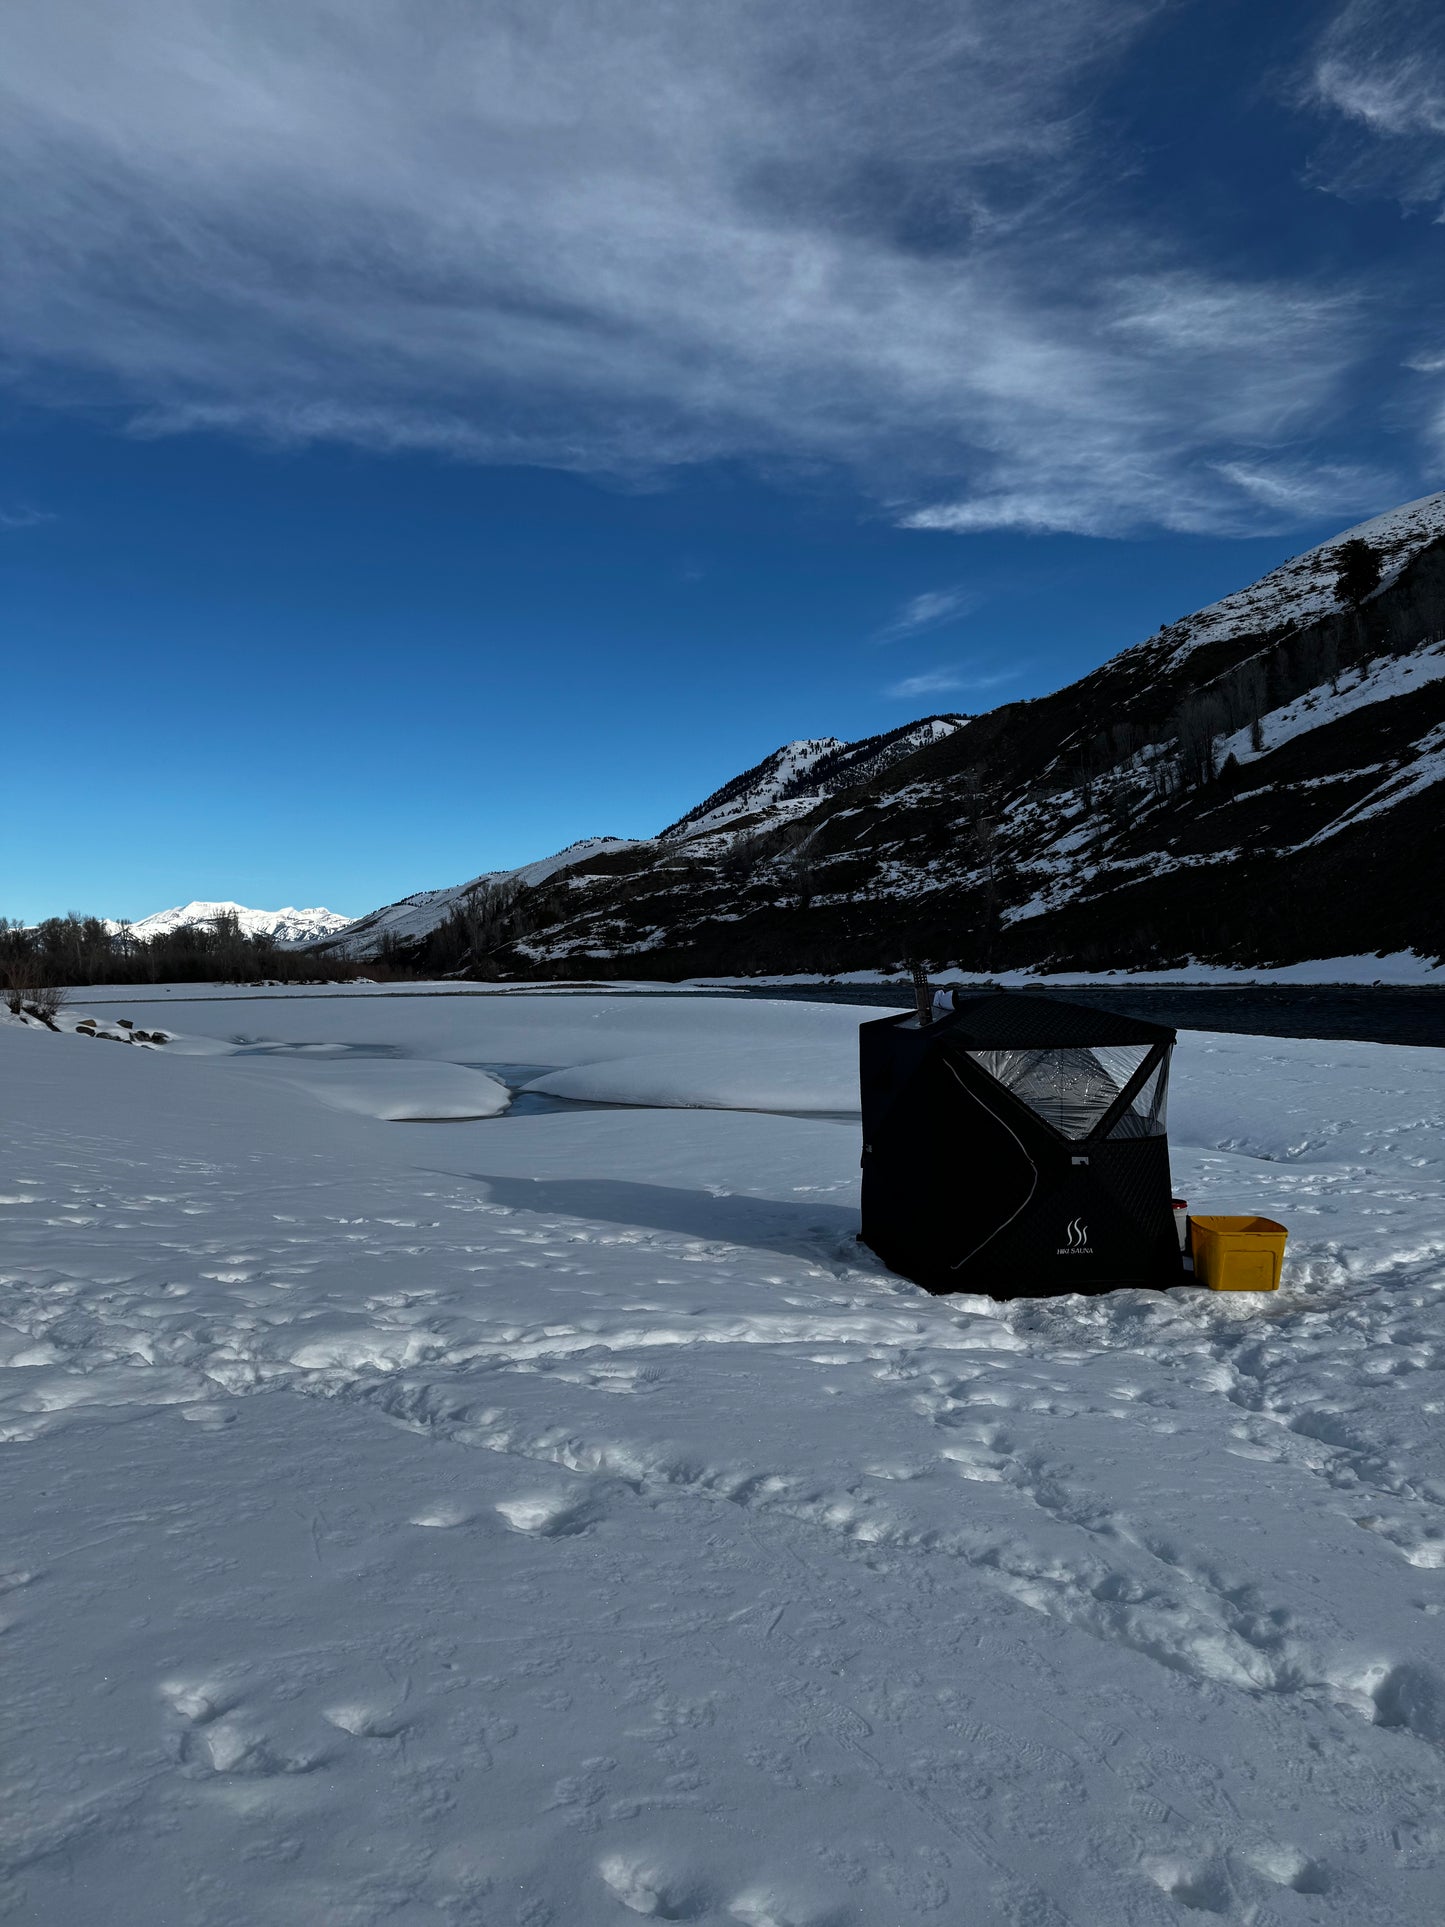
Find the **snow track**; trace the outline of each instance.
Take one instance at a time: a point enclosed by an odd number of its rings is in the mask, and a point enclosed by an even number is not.
[[[0,1622],[10,1681],[0,1844],[0,1913],[31,1921],[624,1923],[631,1915],[768,1927],[888,1927],[910,1921],[1148,1927],[1210,1915],[1244,1924],[1433,1922],[1438,1916],[1445,1788],[1445,1237],[1439,1217],[1442,1133],[1431,1052],[1273,1043],[1201,1038],[1180,1052],[1177,1178],[1195,1205],[1269,1209],[1293,1225],[1288,1285],[1275,1300],[1129,1292],[1100,1300],[931,1300],[883,1272],[852,1240],[856,1134],[832,1119],[618,1108],[403,1125],[335,1111],[241,1057],[170,1059],[0,1028],[7,1092],[0,1230]],[[531,1039],[459,1036],[457,1062],[560,1063],[580,1011],[535,999]]]

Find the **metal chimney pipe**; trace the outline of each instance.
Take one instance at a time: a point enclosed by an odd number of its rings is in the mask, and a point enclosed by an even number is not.
[[[933,1017],[931,995],[925,966],[919,960],[912,960],[909,966],[914,988],[916,1005],[920,1026],[930,1026]]]

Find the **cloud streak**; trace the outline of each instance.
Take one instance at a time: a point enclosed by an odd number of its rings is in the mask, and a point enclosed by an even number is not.
[[[1350,0],[1335,15],[1315,47],[1304,89],[1307,98],[1343,123],[1317,166],[1317,179],[1332,190],[1354,198],[1385,194],[1409,206],[1431,205],[1445,209],[1445,29],[1436,0]]]
[[[961,619],[978,606],[982,598],[978,593],[959,587],[923,592],[909,599],[894,618],[878,632],[877,641],[891,642],[933,630]]]
[[[715,5],[445,0],[202,0],[53,0],[8,14],[0,73],[0,224],[12,267],[0,351],[21,394],[64,404],[127,404],[135,433],[217,432],[638,476],[714,458],[743,458],[781,476],[845,472],[913,528],[1251,530],[1287,515],[1231,475],[1294,440],[1333,405],[1361,346],[1361,315],[1347,296],[1286,282],[1245,282],[1182,263],[1188,237],[1126,228],[1100,211],[1120,162],[1088,111],[1092,91],[1117,72],[1165,0],[914,0],[906,10],[860,0],[717,0]]]
[[[943,667],[904,678],[889,687],[884,693],[890,698],[909,700],[930,695],[952,692],[992,690],[1014,680],[1023,673],[1022,668],[971,676],[954,667]]]

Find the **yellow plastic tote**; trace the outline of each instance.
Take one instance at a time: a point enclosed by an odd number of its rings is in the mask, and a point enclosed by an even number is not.
[[[1287,1237],[1287,1228],[1273,1220],[1254,1216],[1191,1216],[1189,1220],[1195,1279],[1212,1290],[1263,1291],[1278,1288]]]

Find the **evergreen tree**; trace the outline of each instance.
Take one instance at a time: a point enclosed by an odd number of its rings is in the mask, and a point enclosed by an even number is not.
[[[1358,538],[1352,538],[1341,545],[1336,554],[1340,567],[1334,591],[1338,600],[1357,612],[1365,599],[1379,587],[1381,576],[1380,557],[1369,544]]]

